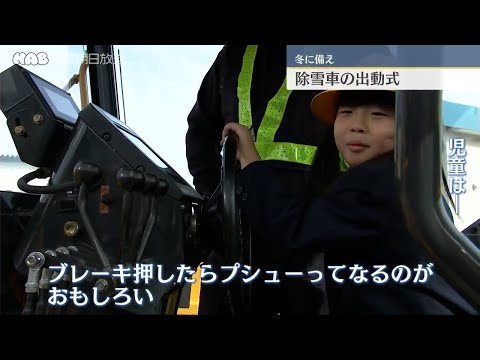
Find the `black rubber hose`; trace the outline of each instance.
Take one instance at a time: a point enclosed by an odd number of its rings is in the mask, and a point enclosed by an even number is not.
[[[27,193],[36,194],[51,194],[71,190],[78,186],[78,183],[75,181],[71,181],[61,184],[55,184],[44,186],[36,186],[30,185],[27,183],[35,179],[42,179],[47,178],[51,176],[51,171],[41,168],[38,169],[23,176],[17,181],[17,185],[19,189]]]

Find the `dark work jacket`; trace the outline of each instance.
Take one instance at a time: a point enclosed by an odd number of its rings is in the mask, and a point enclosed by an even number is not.
[[[243,169],[239,176],[239,198],[251,224],[260,234],[265,246],[290,258],[300,257],[319,252],[325,252],[325,273],[322,281],[326,281],[327,297],[331,314],[430,314],[477,313],[441,276],[434,272],[424,284],[414,283],[414,268],[421,264],[425,266],[430,263],[424,251],[408,232],[394,184],[394,162],[389,156],[382,156],[351,169],[334,182],[324,196],[309,200],[291,196],[285,184],[281,182],[269,166],[260,161],[254,162]],[[384,285],[375,284],[369,275],[374,271],[373,265],[387,265],[386,271],[391,276],[393,268],[398,265],[407,265],[412,271],[412,277],[403,285],[390,280]],[[348,278],[351,272],[347,269],[338,273],[339,277],[345,279],[343,285],[333,281],[332,272],[327,266],[352,266],[356,264],[370,271],[366,275],[368,283],[356,284]]]
[[[186,155],[190,172],[193,177],[193,184],[200,194],[211,194],[220,181],[221,158],[220,154],[221,148],[220,144],[222,131],[227,122],[239,122],[237,87],[244,54],[247,45],[227,45],[222,49],[201,83],[196,102],[188,116],[188,128],[186,136]],[[286,75],[286,45],[259,45],[255,59],[250,96],[251,96],[252,126],[256,135],[270,99],[278,92]],[[291,92],[281,124],[275,135],[274,141],[317,146],[325,138],[326,127],[312,115],[310,105],[312,98],[319,92],[303,90]],[[309,166],[288,162],[271,160],[271,165],[287,169],[283,174],[284,181],[289,181],[293,192],[304,185],[304,171],[309,170]]]

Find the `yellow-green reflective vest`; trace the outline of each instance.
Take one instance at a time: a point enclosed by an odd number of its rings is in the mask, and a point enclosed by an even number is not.
[[[262,160],[278,160],[299,163],[307,165],[311,165],[317,148],[315,146],[285,142],[275,142],[274,138],[283,118],[289,97],[292,91],[286,89],[286,77],[279,90],[273,98],[269,101],[263,118],[258,129],[255,140],[255,144],[258,152]],[[257,50],[257,45],[248,45],[244,55],[241,69],[238,80],[237,94],[239,101],[239,123],[249,128],[252,128],[252,118],[250,96],[254,62]],[[340,155],[340,166],[343,171],[347,169],[348,165]]]

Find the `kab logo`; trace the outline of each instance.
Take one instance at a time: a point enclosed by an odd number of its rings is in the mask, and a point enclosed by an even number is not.
[[[49,60],[47,54],[44,52],[35,53],[31,52],[27,53],[22,52],[18,52],[13,55],[13,56],[12,60],[14,64],[25,65],[44,65],[48,64]]]

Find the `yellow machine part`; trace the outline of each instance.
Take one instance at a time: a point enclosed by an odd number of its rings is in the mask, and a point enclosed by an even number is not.
[[[189,308],[178,308],[177,315],[198,315],[200,298],[201,282],[201,263],[197,268],[197,270],[193,276],[194,281],[191,286],[189,304]]]

